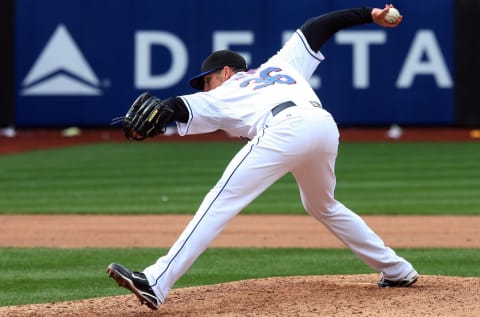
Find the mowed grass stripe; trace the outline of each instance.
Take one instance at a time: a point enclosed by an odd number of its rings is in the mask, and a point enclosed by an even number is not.
[[[0,157],[0,212],[13,213],[194,213],[202,199],[220,177],[227,164],[242,145],[240,142],[186,143],[126,143],[112,144],[106,143],[18,154]],[[437,213],[462,214],[480,214],[480,143],[394,143],[341,143],[336,168],[338,178],[336,194],[338,199],[360,214],[433,214]],[[296,183],[289,173],[246,208],[245,213],[304,213]]]

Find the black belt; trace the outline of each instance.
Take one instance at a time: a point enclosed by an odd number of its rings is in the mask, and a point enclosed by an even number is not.
[[[272,111],[272,116],[276,116],[279,113],[285,109],[296,105],[295,103],[291,101],[289,101],[279,104],[273,108],[272,107],[271,113]]]
[[[296,105],[295,103],[291,101],[289,101],[279,104],[272,108],[271,113],[272,111],[272,116],[275,116],[282,111],[288,108]],[[322,108],[321,104],[317,102],[310,101],[310,103],[312,106]]]

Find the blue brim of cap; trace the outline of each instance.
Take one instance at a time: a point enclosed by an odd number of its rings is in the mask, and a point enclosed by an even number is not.
[[[194,77],[192,77],[189,81],[190,86],[195,89],[199,90],[203,90],[204,86],[204,82],[203,77],[215,71],[217,69],[213,69],[208,71],[207,71],[199,74]]]

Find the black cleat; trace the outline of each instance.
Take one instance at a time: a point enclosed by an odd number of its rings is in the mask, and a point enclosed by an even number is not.
[[[106,272],[115,280],[120,287],[123,287],[129,290],[135,294],[142,304],[146,304],[149,308],[153,310],[157,310],[161,304],[160,299],[155,295],[148,282],[144,274],[139,272],[134,272],[120,265],[115,263],[111,263],[107,268]]]
[[[388,287],[407,287],[415,283],[418,279],[418,273],[414,270],[410,271],[405,277],[399,280],[389,280],[384,277],[382,273],[382,279],[378,282],[378,286],[383,288]]]

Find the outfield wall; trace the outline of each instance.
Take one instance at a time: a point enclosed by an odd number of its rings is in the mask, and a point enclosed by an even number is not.
[[[14,26],[15,22],[14,15],[14,0],[4,0],[0,2],[0,46],[1,44],[0,55],[0,128],[13,125],[15,121],[15,91],[14,80],[15,76],[14,55],[14,47],[15,43],[14,32]]]
[[[76,125],[83,126],[107,126],[113,117],[123,114],[137,94],[147,90],[161,97],[194,92],[187,84],[189,78],[198,72],[203,58],[213,50],[227,48],[243,53],[251,67],[257,66],[277,50],[289,35],[308,18],[333,10],[351,7],[351,1],[344,0],[326,1],[304,0],[247,0],[243,2],[219,0],[178,0],[174,2],[140,0],[15,0],[15,51],[14,104],[17,126],[23,127]],[[380,125],[396,123],[406,125],[455,125],[466,123],[458,120],[458,103],[468,104],[468,93],[456,98],[456,76],[470,76],[465,72],[455,72],[459,36],[455,29],[455,0],[402,1],[397,5],[406,18],[399,29],[384,29],[371,24],[338,32],[322,50],[326,58],[315,73],[312,84],[327,109],[333,113],[340,125]],[[381,7],[385,3],[380,1],[363,1],[365,5]]]

